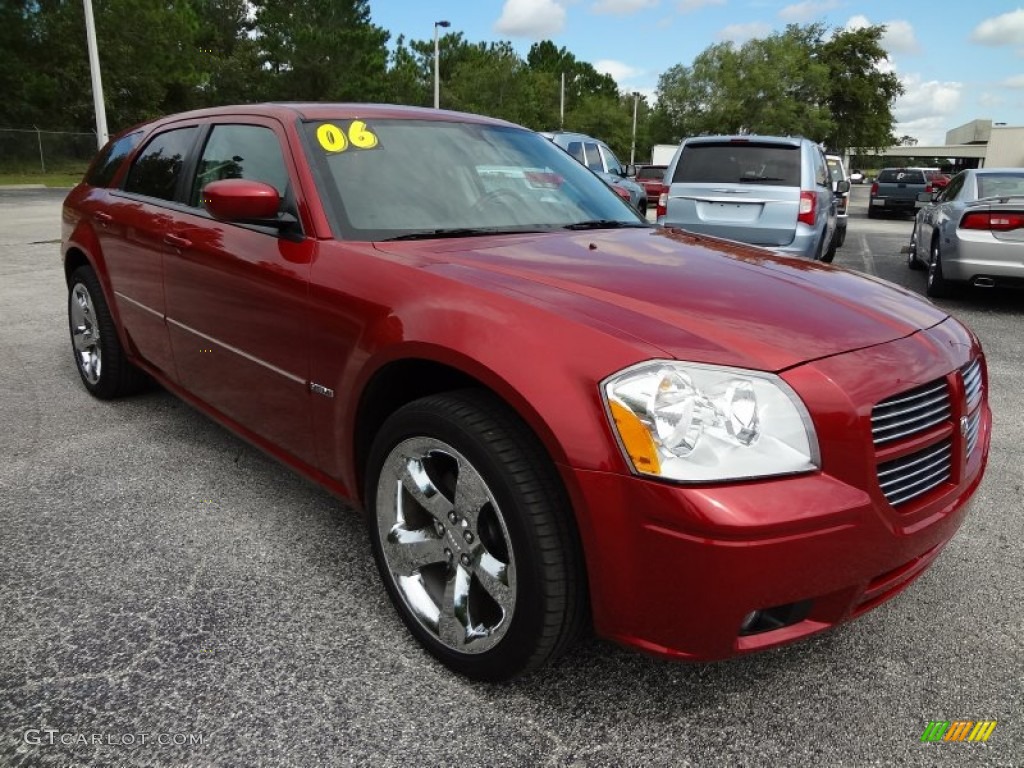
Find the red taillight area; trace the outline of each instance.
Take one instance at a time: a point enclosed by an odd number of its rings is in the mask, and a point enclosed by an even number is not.
[[[877,195],[879,188],[878,182],[873,182],[870,189],[870,195],[873,196]]]
[[[934,193],[933,192],[933,187],[930,183],[925,186],[925,188],[924,192],[928,194]]]
[[[629,191],[625,188],[617,186],[613,188],[616,193],[627,202],[630,202],[630,198]]]
[[[1024,212],[1001,212],[981,211],[968,213],[961,219],[960,228],[965,229],[1001,231],[1009,231],[1024,228]]]
[[[656,217],[664,217],[667,212],[667,202],[668,196],[667,192],[662,192],[659,196],[656,208]]]
[[[811,191],[801,191],[799,204],[798,221],[813,226],[815,223],[815,219],[817,196],[815,192]]]

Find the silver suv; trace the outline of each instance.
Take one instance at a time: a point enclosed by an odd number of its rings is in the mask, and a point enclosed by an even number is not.
[[[784,253],[827,262],[832,262],[836,248],[837,207],[829,168],[820,146],[806,138],[742,135],[687,138],[682,142],[666,173],[667,191],[659,202],[657,223],[769,248]],[[836,192],[845,193],[849,188],[849,181],[837,181]]]
[[[648,204],[645,187],[625,177],[636,174],[633,166],[623,166],[606,143],[585,134],[561,131],[556,132],[541,132],[541,134],[566,151],[582,164],[597,174],[635,208],[645,214]]]

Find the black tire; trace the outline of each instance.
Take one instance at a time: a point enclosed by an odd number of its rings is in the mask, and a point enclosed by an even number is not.
[[[68,304],[69,329],[76,366],[85,387],[92,395],[100,399],[112,399],[136,393],[146,387],[148,380],[144,373],[129,361],[122,346],[102,288],[94,271],[90,266],[82,266],[74,270],[69,281]]]
[[[941,261],[941,251],[937,234],[932,242],[926,287],[926,294],[933,298],[951,298],[960,293],[960,286],[954,281],[944,278]]]
[[[390,599],[407,627],[432,655],[454,671],[476,680],[498,681],[531,672],[560,655],[577,639],[587,620],[587,589],[580,543],[566,492],[541,443],[519,417],[493,395],[480,390],[464,390],[427,397],[404,406],[387,419],[373,442],[367,465],[365,495],[373,554]],[[473,503],[455,507],[456,487],[474,487]],[[496,585],[494,563],[498,563],[505,582]],[[416,493],[411,492],[405,480],[415,483]]]
[[[907,263],[908,268],[915,271],[919,271],[925,269],[926,265],[918,256],[919,240],[919,235],[916,218],[914,228],[912,233],[911,240],[908,250]]]
[[[821,259],[823,263],[832,263],[835,256],[838,245],[838,230],[835,230],[832,237],[828,248],[822,256]]]
[[[871,204],[869,200],[869,206],[867,210],[867,216],[869,219],[873,219],[877,218],[877,212],[875,208]]]
[[[840,229],[837,228],[836,235],[836,248],[840,248],[844,245],[847,233],[847,227],[844,227]]]

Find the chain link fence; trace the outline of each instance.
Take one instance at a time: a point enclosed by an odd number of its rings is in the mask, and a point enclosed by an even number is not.
[[[82,173],[97,150],[97,141],[94,133],[82,133],[28,129],[0,129],[0,172],[28,174],[35,173]]]

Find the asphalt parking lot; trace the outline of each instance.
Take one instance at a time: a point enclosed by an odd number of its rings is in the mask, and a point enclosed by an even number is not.
[[[96,402],[81,387],[69,350],[58,242],[62,191],[0,190],[0,646],[0,766],[449,766],[913,766],[1024,766],[1024,344],[1024,294],[987,291],[941,304],[979,333],[988,354],[994,433],[989,469],[966,523],[931,569],[905,593],[857,621],[797,645],[725,663],[698,666],[659,661],[592,638],[544,673],[502,687],[469,683],[434,663],[405,632],[380,586],[359,515],[161,390],[116,403]],[[848,239],[834,263],[924,292],[924,275],[907,269],[899,249],[909,241],[911,221],[866,219],[866,187],[856,187]],[[920,742],[931,720],[997,720],[988,744]]]

